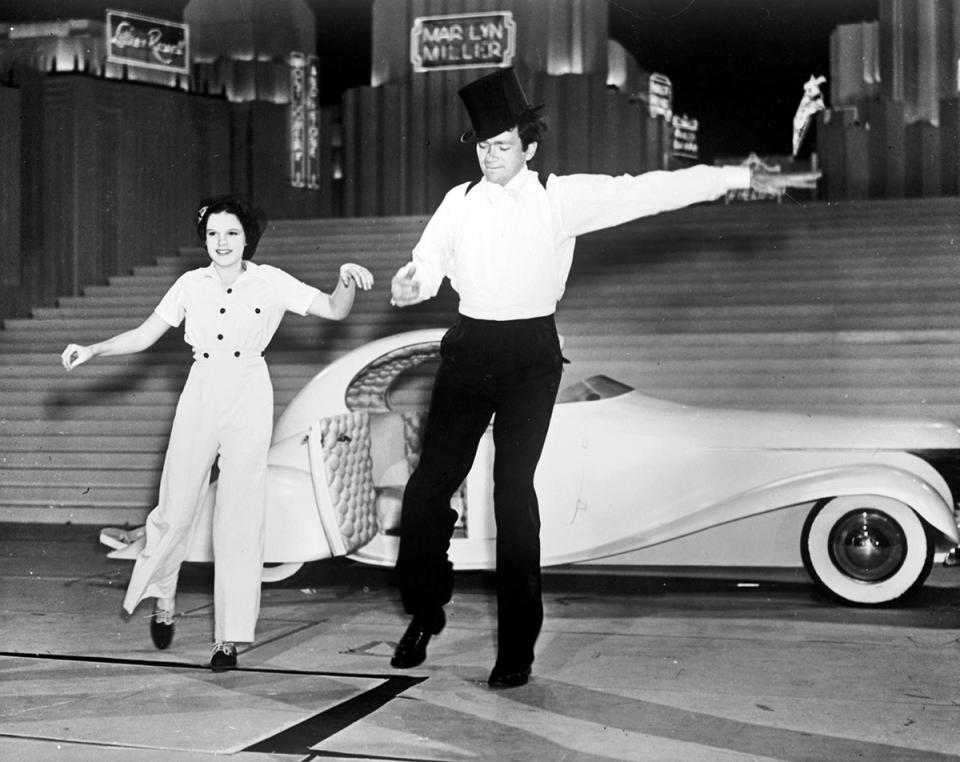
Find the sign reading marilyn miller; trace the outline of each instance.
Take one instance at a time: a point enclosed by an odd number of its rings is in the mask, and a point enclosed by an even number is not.
[[[106,14],[106,25],[107,61],[111,63],[188,74],[189,70],[189,29],[188,25],[121,11],[108,10]]]
[[[411,30],[411,48],[410,57],[415,71],[422,72],[437,70],[488,67],[508,67],[512,64],[516,49],[516,26],[511,12],[491,12],[483,13],[417,17]]]

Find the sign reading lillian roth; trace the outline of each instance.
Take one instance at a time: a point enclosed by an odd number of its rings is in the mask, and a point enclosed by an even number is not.
[[[107,61],[116,64],[148,68],[183,74],[189,74],[189,29],[187,25],[126,12],[109,10],[106,14],[106,25]]]
[[[516,26],[511,12],[482,13],[419,17],[415,19],[411,32],[411,48],[410,57],[415,71],[420,72],[447,69],[490,67],[507,67],[511,65],[516,51]]]

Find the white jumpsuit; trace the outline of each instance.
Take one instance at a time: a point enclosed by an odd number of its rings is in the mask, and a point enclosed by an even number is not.
[[[158,504],[147,517],[145,546],[135,564],[123,605],[130,614],[144,598],[174,598],[180,568],[190,544],[195,517],[209,481],[211,468],[219,454],[219,476],[213,519],[215,634],[216,641],[253,642],[259,612],[266,497],[267,456],[273,425],[273,390],[263,353],[287,310],[304,316],[319,291],[275,267],[246,262],[246,269],[230,287],[223,285],[212,265],[185,273],[172,286],[154,311],[174,328],[185,320],[185,341],[193,347],[194,361],[177,406],[160,483]]]

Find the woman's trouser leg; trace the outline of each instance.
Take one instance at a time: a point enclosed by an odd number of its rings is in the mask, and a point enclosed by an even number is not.
[[[221,433],[219,471],[213,523],[215,641],[253,642],[260,608],[261,582],[265,529],[267,458],[272,430],[273,394],[266,365],[256,366],[243,376],[242,390],[238,390],[229,410],[225,412]]]
[[[123,604],[128,613],[132,613],[140,601],[147,598],[175,598],[180,568],[188,550],[198,506],[208,483],[212,465],[216,457],[218,438],[214,418],[203,400],[202,383],[192,369],[178,403],[170,436],[160,483],[158,503],[147,517],[145,546],[135,563]]]

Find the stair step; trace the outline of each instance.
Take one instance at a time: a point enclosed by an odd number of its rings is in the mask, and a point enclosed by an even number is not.
[[[172,417],[168,415],[166,420],[149,418],[135,419],[128,417],[120,419],[98,417],[93,419],[45,420],[36,418],[5,418],[0,416],[2,423],[0,430],[0,443],[7,437],[24,436],[54,436],[85,437],[90,436],[141,437],[159,436],[164,438],[164,443],[169,435]]]
[[[126,433],[128,424],[135,415],[136,423],[165,425],[168,431],[173,420],[177,399],[176,395],[172,395],[168,402],[145,405],[139,405],[134,402],[121,403],[79,405],[75,407],[65,406],[58,408],[56,419],[46,419],[50,424],[88,424],[111,421]],[[43,417],[49,415],[49,405],[42,401],[31,404],[8,405],[0,403],[0,419],[5,427],[32,421],[40,422]],[[291,401],[297,392],[275,393],[274,408],[276,416]]]
[[[94,505],[65,505],[29,504],[3,499],[0,503],[0,522],[67,525],[71,524],[96,527],[117,526],[128,528],[144,525],[147,514],[154,506],[147,504],[135,506],[117,505],[98,506]]]
[[[133,488],[156,489],[158,482],[158,471],[150,469],[137,469],[121,468],[99,469],[93,468],[79,469],[63,467],[39,469],[2,467],[0,471],[0,486],[5,491],[22,487],[59,488]]]
[[[106,434],[90,431],[91,427],[84,426],[82,432],[64,433],[44,431],[23,431],[19,433],[10,432],[11,427],[4,422],[0,435],[0,452],[5,457],[13,457],[19,454],[27,454],[37,459],[50,455],[55,458],[59,457],[64,453],[88,453],[92,456],[104,453],[119,455],[130,453],[145,454],[163,454],[168,442],[169,430],[159,433],[118,434],[111,432]]]
[[[181,352],[169,358],[165,364],[152,365],[147,368],[111,363],[99,359],[76,369],[68,373],[59,365],[33,355],[18,355],[22,359],[15,365],[0,367],[0,379],[5,379],[12,383],[28,383],[34,379],[40,385],[51,386],[65,392],[74,390],[74,385],[81,383],[89,384],[100,383],[109,388],[120,385],[162,389],[181,388],[188,374],[192,359],[190,355]],[[275,387],[288,382],[289,378],[301,378],[306,374],[313,375],[321,369],[334,357],[333,353],[322,351],[309,356],[317,359],[315,363],[289,363],[278,361],[272,362],[268,354],[271,377]],[[67,382],[71,385],[68,390],[63,387]]]
[[[0,469],[28,469],[41,470],[64,469],[92,469],[147,470],[155,472],[163,467],[163,452],[162,447],[152,452],[135,452],[86,449],[82,451],[61,451],[41,449],[37,446],[42,442],[36,442],[32,448],[19,451],[10,451],[0,443]]]
[[[109,486],[91,485],[61,486],[55,485],[23,486],[4,486],[2,504],[11,503],[26,506],[48,506],[52,508],[65,508],[91,506],[126,508],[133,506],[152,506],[156,504],[156,486]]]
[[[185,377],[173,376],[146,379],[115,376],[107,386],[99,379],[83,379],[77,374],[71,374],[69,392],[64,387],[64,379],[51,376],[9,376],[0,371],[6,393],[2,398],[9,404],[27,404],[31,400],[42,396],[46,404],[75,407],[93,404],[167,404],[171,398],[176,399],[183,389]],[[320,371],[319,367],[296,374],[273,377],[273,386],[275,394],[298,389],[300,384]]]

